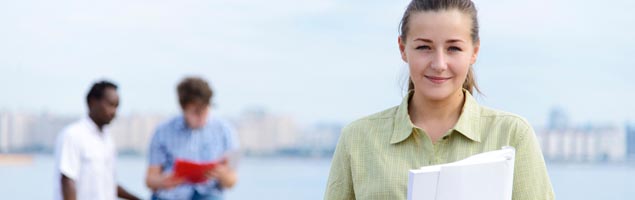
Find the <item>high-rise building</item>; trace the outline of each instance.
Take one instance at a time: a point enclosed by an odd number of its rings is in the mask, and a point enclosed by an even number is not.
[[[626,155],[627,153],[627,159],[631,160],[635,160],[635,124],[627,123],[626,128],[626,144],[627,150]]]
[[[36,119],[31,115],[19,113],[3,112],[0,116],[0,151],[5,153],[20,152],[26,150],[30,146],[31,142],[30,131]]]
[[[30,125],[29,136],[29,142],[27,150],[33,152],[52,152],[54,151],[56,139],[57,137],[65,127],[77,120],[80,117],[74,116],[58,116],[47,113],[43,113],[36,117],[34,123]]]
[[[548,119],[548,126],[547,128],[551,130],[561,130],[569,128],[569,118],[565,111],[561,108],[554,108],[550,111]]]
[[[7,153],[9,149],[9,114],[6,112],[0,112],[0,153]]]
[[[296,147],[309,155],[318,156],[330,156],[332,155],[337,144],[342,127],[341,123],[319,123],[303,131],[301,134],[299,143],[302,144]]]
[[[167,118],[161,115],[145,115],[133,114],[135,115],[124,116],[116,118],[110,127],[118,150],[120,153],[133,154],[143,154],[147,153],[151,139],[157,126]]]
[[[243,113],[235,122],[238,136],[241,144],[241,148],[249,154],[273,154],[280,150],[289,149],[296,147],[298,140],[299,130],[298,126],[293,118],[289,116],[281,116],[268,114],[261,109],[254,109]]]
[[[576,127],[552,129],[548,128],[542,129],[537,133],[545,159],[555,161],[584,162],[616,162],[623,161],[626,154],[626,148],[624,140],[625,137],[624,130],[617,126],[605,125],[604,126],[587,124],[583,127]]]

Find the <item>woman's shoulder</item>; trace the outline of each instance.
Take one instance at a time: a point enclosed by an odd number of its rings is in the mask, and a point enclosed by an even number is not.
[[[486,119],[490,121],[495,121],[499,123],[520,126],[524,128],[528,128],[532,126],[530,124],[527,120],[527,119],[517,114],[506,111],[491,108],[483,106],[481,106],[480,109],[480,116],[482,119]]]
[[[393,123],[395,115],[398,109],[398,105],[393,107],[389,108],[363,117],[355,120],[345,126],[342,130],[342,134],[353,134],[361,132],[367,132],[367,130],[375,128],[389,125]]]
[[[517,120],[521,121],[525,120],[523,117],[517,114],[507,111],[499,109],[492,108],[485,106],[480,106],[480,115],[483,117],[491,117],[504,119]]]

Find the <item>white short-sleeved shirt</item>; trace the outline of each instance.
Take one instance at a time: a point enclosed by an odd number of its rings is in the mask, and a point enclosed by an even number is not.
[[[56,142],[55,155],[55,171],[54,188],[55,200],[62,199],[61,174],[62,174],[75,181],[76,194],[77,200],[115,200],[117,197],[117,185],[115,179],[115,172],[116,152],[114,143],[109,133],[105,128],[103,132],[100,132],[97,126],[89,117],[86,117],[68,126],[59,134]]]

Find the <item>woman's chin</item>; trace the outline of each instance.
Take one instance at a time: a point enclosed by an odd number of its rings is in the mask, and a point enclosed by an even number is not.
[[[447,100],[455,91],[449,89],[443,88],[427,88],[416,92],[420,92],[421,96],[424,100],[425,99],[429,101],[440,101]]]

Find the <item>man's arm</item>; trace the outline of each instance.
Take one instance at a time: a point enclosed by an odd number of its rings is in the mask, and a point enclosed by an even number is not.
[[[125,190],[124,188],[119,185],[117,187],[117,193],[119,198],[121,198],[131,200],[140,200],[140,198],[139,198]]]
[[[163,174],[162,166],[167,163],[168,156],[165,150],[162,146],[163,140],[161,136],[161,131],[165,128],[159,127],[155,132],[150,143],[150,149],[148,154],[149,158],[149,165],[147,171],[145,182],[147,187],[153,191],[156,191],[162,189],[167,189],[175,187],[185,182],[184,178],[177,178],[172,176],[172,174]]]
[[[178,178],[174,177],[171,175],[166,175],[162,174],[162,171],[161,166],[157,165],[152,165],[148,167],[146,178],[146,186],[152,190],[153,191],[155,191],[161,189],[167,189],[175,187],[185,182],[186,181],[182,178]]]
[[[76,200],[76,194],[75,181],[69,178],[63,174],[61,174],[61,178],[62,194],[64,200]]]
[[[237,174],[235,169],[236,167],[237,156],[239,155],[239,141],[234,128],[228,123],[223,123],[226,137],[224,137],[224,143],[226,147],[225,152],[225,161],[219,165],[210,172],[208,172],[208,177],[217,179],[219,183],[222,188],[227,189],[231,188],[235,185],[238,180]]]

